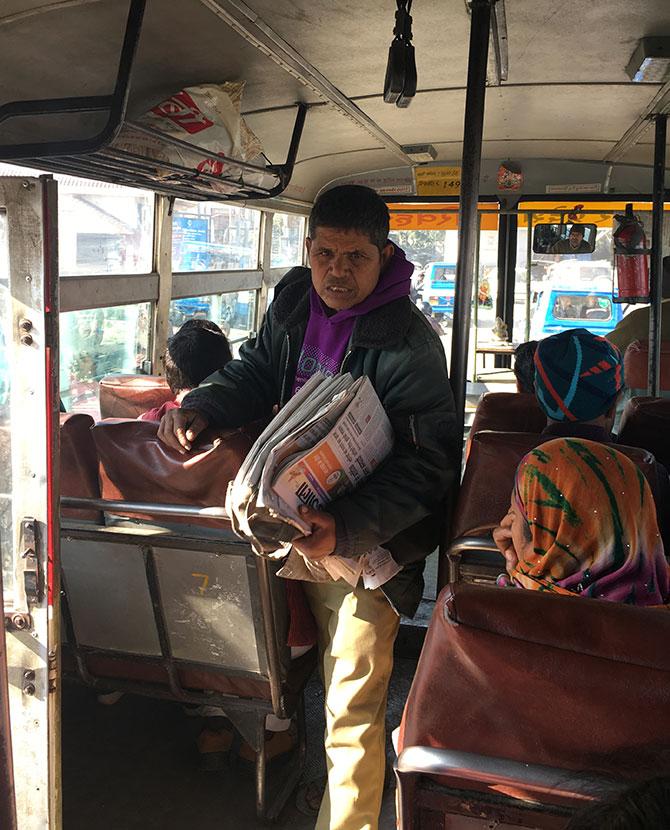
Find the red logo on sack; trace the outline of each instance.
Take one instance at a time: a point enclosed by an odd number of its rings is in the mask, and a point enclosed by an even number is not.
[[[226,169],[226,165],[220,160],[212,158],[207,158],[199,163],[196,169],[200,172],[202,172],[216,176],[221,176]]]
[[[191,135],[213,126],[213,122],[204,115],[188,93],[181,91],[155,107],[150,111],[158,116],[168,118]]]

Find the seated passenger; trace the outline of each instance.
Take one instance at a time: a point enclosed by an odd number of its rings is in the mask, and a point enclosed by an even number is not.
[[[162,406],[153,408],[139,416],[140,420],[159,421],[169,409],[180,408],[183,397],[209,376],[227,364],[232,358],[230,344],[220,328],[212,321],[201,319],[192,319],[186,321],[174,335],[169,338],[164,358],[166,380],[175,398],[171,401],[166,401]]]
[[[514,351],[514,364],[513,369],[516,380],[517,392],[535,394],[535,385],[534,378],[535,374],[534,357],[538,345],[538,341],[532,340],[518,345]]]
[[[611,433],[615,418],[617,402],[624,387],[623,360],[619,351],[605,338],[580,328],[556,334],[539,342],[534,357],[536,398],[548,418],[543,435],[580,437],[595,441],[610,442],[615,440]]]
[[[670,574],[657,524],[654,500],[648,483],[633,461],[612,448],[589,440],[556,438],[530,451],[518,465],[509,510],[493,533],[494,542],[505,557],[507,574],[499,577],[498,583],[565,595],[579,595],[643,606],[659,606],[668,602],[670,591]]]

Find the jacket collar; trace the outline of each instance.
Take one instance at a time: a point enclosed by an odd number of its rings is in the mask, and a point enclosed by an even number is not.
[[[408,297],[402,297],[376,309],[361,317],[357,318],[352,335],[351,346],[371,349],[392,348],[401,343],[410,328],[412,317],[411,302]],[[276,287],[274,300],[272,306],[273,319],[278,325],[288,328],[306,327],[310,314],[309,291],[311,284],[311,271],[307,268],[300,267],[291,269]]]

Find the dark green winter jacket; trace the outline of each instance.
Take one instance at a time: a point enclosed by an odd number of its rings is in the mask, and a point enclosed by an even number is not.
[[[324,508],[336,518],[338,555],[358,556],[378,545],[388,548],[403,570],[382,588],[398,612],[413,616],[420,601],[423,585],[423,560],[438,544],[446,494],[455,485],[460,457],[454,405],[442,344],[422,314],[407,298],[400,298],[357,319],[341,369],[355,377],[368,375],[393,426],[395,441],[393,451],[383,464],[352,493],[336,500]],[[242,345],[239,356],[185,397],[181,406],[203,413],[212,425],[236,427],[270,415],[275,404],[283,405],[289,399],[309,315],[309,293],[312,273],[306,268],[293,268],[275,288],[275,296],[257,338]]]

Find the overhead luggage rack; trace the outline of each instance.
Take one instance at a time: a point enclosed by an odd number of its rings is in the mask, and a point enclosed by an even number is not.
[[[294,125],[286,160],[283,164],[268,164],[264,166],[241,161],[218,154],[211,157],[240,174],[240,179],[231,176],[218,176],[167,160],[151,158],[116,147],[107,145],[94,152],[80,155],[54,155],[18,158],[22,164],[36,168],[110,182],[116,184],[142,188],[190,200],[237,201],[251,199],[267,199],[281,194],[290,183],[307,111],[307,104],[298,104]],[[146,126],[132,122],[126,122],[132,129],[158,139],[168,145],[202,156],[208,153],[194,144],[172,137]],[[241,177],[246,172],[262,178],[263,185],[243,181]],[[222,192],[211,185],[228,187],[231,192]],[[164,171],[157,176],[157,167]],[[53,147],[57,150],[60,143],[54,143]]]
[[[239,201],[250,199],[267,199],[281,194],[290,183],[306,116],[307,105],[299,102],[286,159],[283,164],[254,164],[215,153],[142,124],[124,120],[134,60],[140,35],[146,0],[130,0],[129,10],[114,90],[111,95],[68,97],[49,99],[14,101],[0,106],[0,161],[16,162],[35,168],[146,189],[191,200]],[[3,143],[1,134],[2,124],[12,119],[32,116],[87,115],[107,112],[106,124],[95,135],[83,138],[52,141],[45,140],[16,143]],[[209,157],[225,166],[228,176],[216,175],[161,158],[153,158],[112,145],[124,126],[158,140],[166,147],[188,152],[200,158]],[[261,181],[243,181],[244,173]]]

